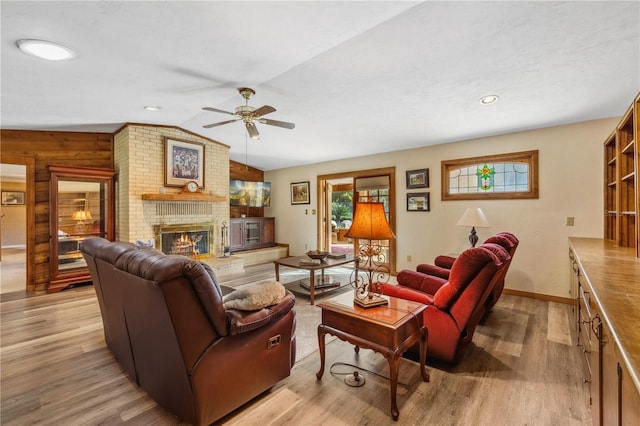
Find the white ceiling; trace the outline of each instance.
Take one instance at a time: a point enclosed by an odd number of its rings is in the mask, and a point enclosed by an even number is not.
[[[335,1],[183,2],[60,2],[1,1],[1,128],[113,132],[127,121],[179,126],[231,146],[231,158],[267,170],[403,149],[621,115],[640,90],[640,2],[599,1],[584,2],[508,1],[484,2]],[[249,104],[258,107],[267,103],[278,110],[264,118],[295,122],[294,130],[258,124],[262,139],[245,141],[245,130],[241,122],[203,130],[202,125],[231,118],[223,114],[202,111],[203,105],[230,111],[245,102],[236,91],[241,86],[253,87],[257,93]],[[22,54],[14,45],[21,38],[47,39],[72,47],[78,54],[72,61],[50,62]],[[482,107],[478,99],[487,94],[500,95],[499,103]],[[161,105],[160,112],[145,111],[144,105]]]

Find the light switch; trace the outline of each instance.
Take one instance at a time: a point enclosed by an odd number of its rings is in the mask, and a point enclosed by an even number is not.
[[[574,217],[567,217],[566,220],[566,226],[574,226]]]

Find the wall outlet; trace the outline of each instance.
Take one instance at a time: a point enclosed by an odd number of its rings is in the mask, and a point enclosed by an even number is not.
[[[407,261],[410,262],[411,262],[412,257],[410,256],[412,255],[407,255]]]
[[[567,217],[566,220],[566,226],[574,226],[574,217]]]
[[[306,252],[308,249],[308,244],[306,244],[304,246]]]

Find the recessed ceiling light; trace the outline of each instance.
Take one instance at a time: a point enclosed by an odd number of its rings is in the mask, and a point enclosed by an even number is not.
[[[150,111],[158,111],[162,108],[159,106],[155,106],[147,105],[149,106],[145,106],[144,109]]]
[[[480,99],[480,103],[484,105],[488,105],[496,103],[499,99],[499,96],[497,95],[487,95],[489,96],[485,96]]]
[[[29,39],[21,39],[16,42],[16,44],[24,53],[44,59],[57,61],[58,60],[67,60],[72,58],[76,55],[72,50],[59,44],[43,40]]]

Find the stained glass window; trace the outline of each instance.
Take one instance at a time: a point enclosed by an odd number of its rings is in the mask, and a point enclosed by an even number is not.
[[[538,150],[518,153],[461,159],[442,162],[442,184],[443,188],[442,195],[442,200],[455,199],[510,198],[538,198],[537,173],[537,166]]]

